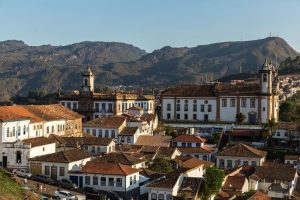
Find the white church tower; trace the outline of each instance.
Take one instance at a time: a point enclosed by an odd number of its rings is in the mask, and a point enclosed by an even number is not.
[[[91,70],[89,65],[87,65],[86,71],[85,69],[82,73],[82,93],[85,94],[89,95],[94,93],[94,75]]]

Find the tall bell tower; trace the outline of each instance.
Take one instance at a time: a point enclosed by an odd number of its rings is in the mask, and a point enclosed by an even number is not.
[[[89,95],[94,93],[94,75],[91,70],[89,65],[88,64],[86,68],[82,73],[82,94],[84,94]]]

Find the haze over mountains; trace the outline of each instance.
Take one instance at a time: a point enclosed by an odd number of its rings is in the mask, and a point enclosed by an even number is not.
[[[253,73],[257,71],[259,66],[263,63],[265,56],[269,57],[275,62],[276,54],[278,64],[288,57],[293,58],[300,55],[281,38],[275,37],[271,37],[260,40],[229,42],[201,45],[191,48],[184,47],[180,48],[165,47],[150,53],[128,44],[113,42],[84,42],[63,46],[53,46],[49,45],[37,46],[29,46],[21,41],[12,40],[8,41],[0,42],[0,101],[9,100],[10,97],[16,94],[26,95],[29,90],[39,89],[48,92],[55,92],[59,86],[64,90],[76,89],[80,88],[81,82],[80,75],[81,71],[85,65],[90,64],[92,69],[96,75],[96,86],[107,85],[137,85],[143,87],[166,87],[174,84],[187,83],[200,83],[207,80],[211,80],[228,75],[239,73],[241,69],[245,73]]]

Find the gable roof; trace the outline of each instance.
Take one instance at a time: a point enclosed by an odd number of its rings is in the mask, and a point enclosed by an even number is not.
[[[219,156],[228,156],[245,157],[251,157],[262,158],[266,156],[266,152],[264,151],[259,150],[255,148],[249,146],[241,143],[234,146],[228,148],[219,152],[218,155]]]
[[[115,152],[113,153],[109,153],[95,159],[96,160],[103,163],[113,163],[118,164],[129,165],[129,166],[145,162],[146,161],[145,159],[141,159],[121,152],[120,153]]]
[[[176,148],[172,147],[160,147],[157,153],[157,155],[163,157],[167,158],[171,158],[173,154],[177,151],[180,151]]]
[[[131,167],[127,165],[112,163],[105,163],[98,161],[92,160],[94,161],[88,161],[83,167],[80,171],[80,172],[85,173],[97,174],[114,175],[128,175],[139,172],[139,170]]]
[[[206,169],[215,165],[213,164],[215,163],[207,161],[198,159],[198,158],[193,157],[187,160],[182,162],[182,164],[181,164],[183,168],[186,168],[191,169],[202,165],[204,169]]]
[[[124,127],[119,134],[120,135],[132,136],[136,134],[138,130],[138,127]]]
[[[183,194],[186,194],[188,197],[194,199],[197,195],[198,197],[199,190],[202,184],[203,179],[199,178],[188,177],[184,177],[180,186],[178,193],[180,194],[176,196],[179,196]]]
[[[246,177],[244,176],[228,176],[225,181],[224,185],[222,186],[222,190],[225,191],[241,191],[246,181]]]
[[[126,118],[122,116],[106,116],[108,117],[103,117],[97,118],[93,120],[87,122],[82,126],[87,127],[103,128],[107,128],[118,129],[126,120]]]
[[[207,145],[202,146],[204,147],[180,147],[178,148],[180,152],[184,154],[191,153],[191,154],[196,153],[210,154],[211,153],[215,150]]]
[[[157,146],[161,146],[166,147],[170,146],[170,142],[172,138],[171,136],[166,136],[156,135],[150,136],[152,135],[140,135],[137,140],[136,143],[136,145],[140,145]]]
[[[172,96],[187,97],[215,97],[216,95],[214,91],[214,86],[211,84],[205,84],[197,85],[187,84],[185,85],[180,85],[169,88],[161,92],[161,96],[164,97]]]
[[[172,142],[183,142],[198,143],[204,143],[206,140],[203,138],[195,136],[196,135],[182,134],[184,135],[180,135],[173,139],[172,138]]]
[[[50,162],[61,163],[70,163],[76,161],[77,161],[91,157],[92,156],[88,153],[79,149],[70,149],[68,150],[62,151],[54,153],[41,156],[33,157],[35,158],[30,158],[29,161]]]
[[[295,168],[291,165],[276,163],[264,163],[266,164],[262,166],[258,166],[255,168],[255,172],[249,177],[255,180],[266,179],[266,182],[273,182],[276,180],[288,181],[292,181],[294,178],[297,172]]]
[[[24,106],[14,105],[16,106],[0,106],[0,121],[8,121],[25,120],[29,120],[32,122],[40,122],[44,121],[43,119],[37,116],[31,112],[27,110]]]
[[[41,146],[49,144],[55,143],[55,140],[53,139],[48,138],[44,137],[37,137],[35,138],[30,138],[22,140],[23,143],[26,144],[31,144],[31,148],[39,146]]]

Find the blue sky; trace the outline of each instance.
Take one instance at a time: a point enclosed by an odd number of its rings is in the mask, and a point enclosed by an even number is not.
[[[115,41],[129,43],[146,50],[149,52],[167,45],[175,47],[187,46],[189,47],[198,45],[225,41],[248,40],[258,39],[267,37],[270,32],[283,38],[300,53],[300,0],[173,0],[25,0],[0,0],[0,40],[17,39],[31,45],[40,45],[44,44],[63,45],[83,41]]]

